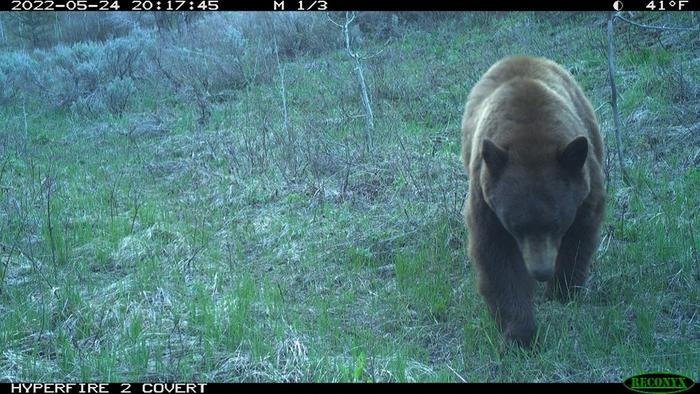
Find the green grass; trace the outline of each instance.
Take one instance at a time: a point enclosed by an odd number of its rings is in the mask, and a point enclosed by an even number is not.
[[[278,80],[237,93],[237,99],[213,106],[209,125],[199,129],[196,108],[182,103],[166,110],[151,93],[139,99],[164,119],[165,131],[126,132],[147,118],[135,108],[118,120],[109,116],[88,121],[28,103],[0,110],[0,381],[97,381],[184,380],[213,381],[613,381],[646,371],[669,371],[700,379],[700,225],[700,172],[697,168],[697,87],[697,44],[649,45],[650,33],[617,24],[620,40],[641,43],[616,47],[619,89],[630,185],[622,184],[614,164],[609,178],[609,210],[586,291],[567,305],[545,301],[537,288],[538,349],[532,352],[506,346],[475,289],[473,269],[466,256],[467,235],[460,213],[467,186],[459,158],[461,110],[470,88],[488,66],[505,54],[520,53],[546,56],[566,64],[585,88],[597,110],[610,157],[613,150],[602,15],[514,13],[499,16],[473,15],[429,29],[411,31],[383,46],[367,40],[369,54],[385,48],[366,68],[377,125],[371,150],[365,151],[362,112],[350,63],[341,49],[320,59],[304,59],[286,64],[290,134],[284,133]],[[684,15],[664,14],[644,23],[689,23]]]

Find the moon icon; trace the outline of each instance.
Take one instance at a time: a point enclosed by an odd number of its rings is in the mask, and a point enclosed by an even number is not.
[[[617,11],[621,11],[623,9],[623,5],[622,1],[618,0],[613,3],[613,8]]]

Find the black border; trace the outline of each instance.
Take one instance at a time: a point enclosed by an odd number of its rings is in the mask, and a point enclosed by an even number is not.
[[[299,11],[301,1],[305,12],[324,11],[471,11],[616,11],[613,7],[614,0],[474,0],[287,0],[217,0],[217,11]],[[522,383],[476,383],[456,384],[434,383],[411,384],[412,388],[428,388],[423,386],[438,386],[442,389],[450,389],[461,390],[465,388],[473,389],[479,392],[510,392],[535,391],[539,393],[560,393],[564,391],[570,394],[580,391],[584,393],[612,392],[617,393],[632,393],[621,383],[546,383],[542,384]],[[296,383],[290,384],[262,383],[206,383],[204,389],[196,394],[208,394],[229,393],[232,389],[265,387],[271,389],[297,389],[306,391],[313,389],[335,388],[339,386],[345,386],[349,389],[358,388],[354,383]],[[124,385],[129,384],[129,394],[144,394],[142,382],[130,383],[105,383],[100,386],[109,394],[123,394]],[[623,4],[623,11],[650,11],[644,7],[651,1],[668,3],[673,0],[621,0]],[[54,391],[40,389],[29,392],[12,390],[12,386],[20,382],[2,382],[0,386],[0,393],[35,394],[52,393],[59,394]],[[700,11],[700,0],[674,0],[686,2],[682,11]],[[383,383],[370,386],[380,390],[398,388],[407,384]],[[119,11],[132,11],[132,0],[118,0],[120,5]],[[11,11],[11,0],[0,0],[0,11]],[[89,394],[78,389],[81,382],[69,382],[77,385],[65,394]],[[697,384],[685,393],[699,393],[700,389]],[[655,10],[650,12],[670,12],[679,10],[667,6],[666,11]],[[283,10],[279,7],[280,2],[284,2],[285,6]],[[91,4],[98,0],[84,0]],[[71,0],[55,0],[64,3]],[[71,12],[65,9],[54,11]],[[28,385],[32,382],[21,382]],[[193,0],[197,3],[203,0]]]
[[[298,12],[329,11],[615,11],[613,3],[622,2],[622,11],[679,12],[678,5],[671,7],[669,3],[684,2],[681,11],[700,11],[700,0],[214,0],[216,5],[209,8],[218,11],[292,11]],[[55,7],[52,11],[64,12],[77,11],[75,1],[90,5],[87,11],[101,12],[97,7],[99,0],[51,0],[61,8]],[[164,3],[168,0],[108,0],[119,3],[119,11],[133,11],[134,7],[150,1],[150,10],[155,11],[156,2]],[[13,5],[12,0],[0,0],[0,11],[12,11]],[[192,11],[204,11],[196,6],[206,4],[207,0],[193,0]],[[651,11],[645,7],[652,1],[656,4],[656,10]],[[43,0],[20,0],[28,4],[35,3],[39,4]],[[183,11],[189,11],[189,5],[179,9]],[[665,11],[661,11],[661,2],[663,2]],[[72,2],[71,7],[65,7],[68,2]]]
[[[571,394],[579,392],[584,393],[633,393],[621,383],[482,383],[451,384],[447,383],[380,383],[378,384],[363,385],[363,390],[374,390],[385,393],[392,389],[405,390],[429,390],[438,389],[447,391],[454,390],[462,393],[466,390],[482,393],[497,392],[513,393],[522,392],[549,393],[564,393]],[[204,389],[190,394],[226,394],[242,389],[263,389],[291,391],[298,390],[305,393],[315,390],[340,389],[346,388],[350,390],[357,389],[359,384],[349,383],[288,383],[284,384],[276,383],[206,383]],[[27,394],[59,394],[51,390],[19,391],[11,391],[12,384],[20,384],[18,381],[14,383],[0,383],[0,393]],[[126,383],[106,383],[102,385],[105,394],[122,394]],[[153,394],[149,391],[145,393],[142,389],[143,383],[129,383],[129,394]],[[99,394],[81,391],[77,388],[79,384],[89,382],[70,382],[76,386],[65,394]],[[697,384],[683,393],[696,393],[700,392]],[[21,382],[26,385],[30,382]]]

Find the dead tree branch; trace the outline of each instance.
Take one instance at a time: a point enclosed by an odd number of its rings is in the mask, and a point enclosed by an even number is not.
[[[622,16],[617,12],[614,17],[632,25],[639,27],[648,29],[665,30],[696,31],[700,30],[700,27],[681,27],[663,26],[659,26],[643,24],[632,21]]]
[[[615,126],[615,135],[617,155],[623,182],[627,183],[628,177],[625,169],[622,143],[620,119],[617,104],[617,90],[615,82],[615,71],[613,55],[613,22],[616,16],[611,12],[608,22],[607,30],[608,50],[607,55],[608,67],[611,89],[611,102]]]
[[[355,66],[354,67],[360,88],[361,98],[365,112],[367,125],[366,138],[366,147],[368,151],[372,144],[372,135],[374,131],[374,119],[364,74],[362,60],[366,59],[357,52],[353,51],[350,38],[350,26],[356,17],[358,15],[354,12],[346,12],[346,16],[344,24],[342,25],[334,21],[329,17],[329,20],[335,25],[341,28],[344,36],[346,52],[354,60]]]

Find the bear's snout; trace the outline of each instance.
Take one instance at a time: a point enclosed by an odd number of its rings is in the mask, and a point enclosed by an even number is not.
[[[537,280],[543,282],[545,282],[551,280],[553,276],[554,272],[554,270],[549,268],[550,267],[547,267],[543,269],[540,268],[532,270],[530,270],[530,274]]]
[[[554,275],[559,242],[548,236],[543,237],[525,237],[518,242],[526,269],[534,279],[542,282],[551,280]]]

